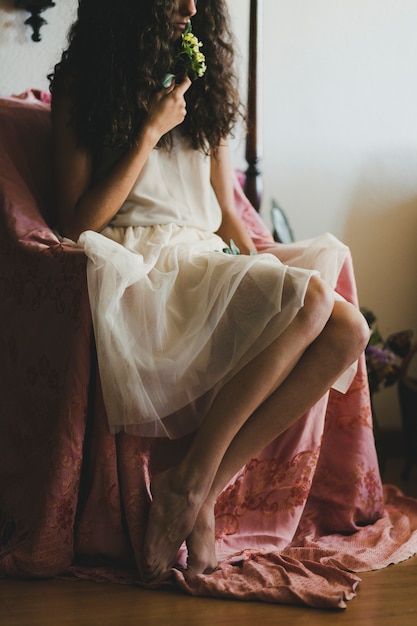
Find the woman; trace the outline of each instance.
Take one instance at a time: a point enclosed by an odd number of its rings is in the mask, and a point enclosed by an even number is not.
[[[287,267],[271,254],[254,255],[255,246],[235,212],[227,139],[240,111],[233,73],[233,51],[224,0],[206,0],[197,6],[196,0],[121,0],[80,0],[78,19],[70,34],[70,43],[51,79],[59,218],[62,234],[84,246],[87,255],[89,290],[103,391],[111,431],[144,435],[177,437],[195,431],[192,444],[180,464],[158,475],[152,485],[153,498],[144,550],[144,575],[147,580],[162,579],[173,565],[183,540],[188,544],[188,575],[212,571],[217,565],[214,536],[214,503],[228,482],[249,459],[291,425],[332,387],[363,351],[370,331],[356,308],[338,298],[315,271]],[[208,71],[194,82],[183,71],[165,88],[164,77],[174,69],[178,45],[190,19],[194,33],[202,42]],[[241,255],[223,254],[230,239],[239,247]]]

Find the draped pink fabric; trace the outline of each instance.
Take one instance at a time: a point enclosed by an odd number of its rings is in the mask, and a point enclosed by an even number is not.
[[[0,383],[0,577],[30,577],[73,576],[140,584],[140,561],[150,502],[149,485],[153,475],[175,462],[190,443],[190,437],[175,441],[109,434],[96,365],[85,272],[86,259],[82,250],[63,244],[50,227],[53,214],[49,107],[30,93],[24,100],[6,99],[0,102]],[[216,508],[216,534],[220,567],[213,573],[187,582],[180,567],[185,564],[185,550],[180,551],[178,565],[168,583],[192,594],[343,609],[356,590],[359,571],[381,568],[408,558],[417,551],[417,501],[404,496],[393,486],[382,487],[375,450],[365,364],[362,357],[354,382],[345,396],[332,390],[292,427],[247,464],[220,495]],[[259,249],[272,249],[285,261],[294,254],[294,246],[277,246],[236,183],[236,204]],[[357,302],[351,259],[346,260],[338,279],[337,289],[348,301]]]

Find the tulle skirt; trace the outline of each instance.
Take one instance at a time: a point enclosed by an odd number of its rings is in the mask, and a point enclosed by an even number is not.
[[[194,228],[168,224],[155,226],[107,227],[101,234],[86,230],[79,239],[88,257],[87,274],[102,389],[111,432],[121,431],[144,436],[177,438],[195,430],[204,418],[219,389],[240,369],[262,351],[288,326],[302,306],[310,277],[315,273],[314,257],[322,255],[322,267],[335,267],[335,256],[327,244],[321,253],[316,251],[306,264],[310,269],[285,265],[273,254],[265,253],[252,256],[224,254],[225,244],[217,235]]]

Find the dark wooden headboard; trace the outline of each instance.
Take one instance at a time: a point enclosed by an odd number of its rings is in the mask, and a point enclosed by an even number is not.
[[[262,88],[261,82],[262,70],[262,56],[261,52],[262,38],[262,0],[250,0],[249,35],[248,66],[248,88],[247,111],[247,123],[248,131],[246,141],[246,149],[245,156],[248,166],[245,173],[244,191],[254,207],[259,211],[261,202],[262,184],[260,166],[262,147],[261,104]]]

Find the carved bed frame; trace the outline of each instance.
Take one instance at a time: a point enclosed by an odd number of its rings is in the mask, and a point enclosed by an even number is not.
[[[248,63],[247,120],[248,131],[246,141],[245,157],[248,165],[245,174],[244,192],[258,212],[261,204],[262,185],[261,172],[259,168],[262,155],[262,139],[261,100],[262,94],[261,75],[262,53],[261,46],[262,38],[261,34],[262,26],[262,0],[250,0]]]

